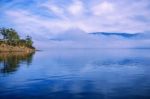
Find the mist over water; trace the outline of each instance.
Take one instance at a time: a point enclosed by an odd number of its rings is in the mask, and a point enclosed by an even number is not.
[[[71,29],[57,34],[49,35],[45,40],[41,39],[42,40],[35,41],[35,45],[40,49],[60,48],[150,48],[150,37],[149,32],[145,33],[112,33],[102,32],[88,33],[83,31],[79,29]],[[112,34],[114,35],[109,35]]]
[[[4,58],[1,58],[0,64],[0,98],[3,99],[17,98],[18,99],[38,98],[55,99],[64,99],[68,98],[73,99],[149,99],[150,97],[149,93],[150,93],[150,61],[149,49],[52,49],[48,51],[37,52],[31,56],[32,58],[27,55],[25,61],[23,58],[17,58],[19,66],[15,67],[15,71],[10,72],[2,72],[3,68],[7,71],[8,68],[3,64]],[[31,59],[29,64],[26,63],[27,56]],[[5,59],[7,62],[12,63],[6,56]],[[12,59],[17,60],[13,57]]]

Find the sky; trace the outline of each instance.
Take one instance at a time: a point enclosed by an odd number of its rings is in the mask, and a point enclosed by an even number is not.
[[[36,40],[48,38],[52,35],[59,34],[71,29],[75,30],[76,29],[84,31],[84,33],[99,32],[121,32],[136,33],[140,33],[149,32],[150,30],[149,25],[150,27],[150,0],[0,0],[0,27],[10,27],[14,28],[19,32],[21,36],[30,35]]]

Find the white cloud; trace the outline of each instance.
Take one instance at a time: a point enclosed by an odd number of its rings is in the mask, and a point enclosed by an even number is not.
[[[70,6],[69,4],[68,10],[70,14],[75,15],[79,15],[84,13],[84,8],[83,3],[79,0],[74,0],[74,1]]]
[[[150,14],[148,9],[146,9],[147,5],[145,2],[138,2],[133,4],[129,4],[122,1],[122,2],[118,0],[118,2],[111,2],[107,0],[104,1],[102,0],[98,3],[91,3],[87,4],[87,2],[79,0],[73,0],[73,2],[70,2],[66,4],[59,4],[52,2],[42,2],[36,6],[37,8],[36,11],[35,10],[35,9],[22,9],[18,8],[14,9],[7,9],[2,11],[4,11],[6,20],[14,25],[14,28],[18,30],[22,33],[31,35],[37,42],[38,40],[38,44],[42,45],[43,44],[39,42],[49,38],[53,35],[56,34],[61,33],[69,29],[74,28],[80,29],[87,32],[96,32],[100,31],[109,32],[139,32],[148,31],[149,29],[150,22],[140,21],[139,20],[134,18],[134,17],[139,16],[143,16],[141,17],[145,19],[149,19]],[[70,46],[74,47],[75,45],[79,45],[78,47],[92,47],[96,44],[96,47],[100,45],[106,44],[107,47],[112,46],[110,45],[117,47],[122,45],[126,45],[126,47],[128,47],[137,46],[138,44],[142,45],[146,44],[146,47],[149,43],[149,41],[120,41],[116,39],[111,39],[94,40],[93,42],[93,38],[90,38],[86,36],[83,36],[79,35],[80,38],[86,42],[80,42],[78,38],[75,42],[47,42],[52,46]],[[72,32],[68,32],[71,34],[65,34],[64,37],[67,35],[69,39],[70,38],[75,36],[77,35],[72,35]],[[88,41],[89,45],[87,46],[86,46]],[[107,44],[111,42],[111,45]],[[37,10],[38,9],[40,9],[39,12]],[[38,12],[38,14],[34,12]],[[44,45],[47,46],[47,44]]]
[[[60,15],[64,14],[64,13],[63,9],[56,5],[51,3],[52,2],[45,2],[41,4],[38,6],[43,7],[56,14],[58,14]]]
[[[52,5],[50,5],[49,9],[53,11],[54,13],[59,14],[63,14],[63,10],[60,8],[56,6]]]
[[[70,23],[64,20],[56,19],[47,19],[37,15],[35,15],[30,12],[24,11],[25,10],[20,10],[12,11],[14,10],[10,10],[6,12],[7,17],[8,15],[9,20],[13,22],[15,24],[16,28],[20,28],[24,30],[21,30],[21,31],[33,34],[44,36],[48,36],[53,33],[57,33],[61,31],[64,31],[70,28]]]
[[[11,9],[3,10],[7,13],[6,15],[10,19],[4,19],[7,20],[11,23],[13,23],[16,28],[21,28],[20,32],[21,31],[25,32],[21,29],[26,28],[27,28],[27,32],[40,34],[41,35],[45,34],[49,35],[51,33],[55,33],[62,32],[68,29],[73,28],[79,28],[87,32],[103,31],[110,32],[137,32],[150,31],[148,27],[150,24],[150,22],[144,22],[135,19],[134,17],[139,16],[149,19],[150,13],[149,14],[149,9],[146,8],[148,4],[147,1],[142,1],[134,3],[131,3],[129,6],[130,1],[126,0],[127,1],[122,1],[116,0],[116,2],[112,2],[111,0],[96,0],[89,2],[85,0],[73,0],[73,2],[69,2],[62,4],[54,2],[56,0],[50,0],[52,1],[48,1],[44,2],[42,1],[36,5],[37,8],[35,12],[35,10],[33,9],[28,9],[28,12],[26,9],[22,9],[21,11],[20,7],[17,11],[17,7],[15,10]],[[37,9],[39,9],[40,12],[37,11]],[[38,12],[39,14],[35,13],[36,11]]]
[[[97,5],[93,6],[92,10],[94,15],[99,15],[97,16],[102,15],[112,13],[114,12],[115,8],[113,4],[109,2],[104,1],[104,2],[101,3]]]

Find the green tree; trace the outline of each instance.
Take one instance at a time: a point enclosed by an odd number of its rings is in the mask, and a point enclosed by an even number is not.
[[[28,47],[32,47],[33,42],[31,37],[30,36],[26,36],[26,43]]]
[[[1,28],[0,31],[1,36],[2,35],[4,40],[11,40],[9,41],[15,40],[19,40],[20,38],[18,34],[14,29],[10,28],[6,29],[7,28]]]
[[[4,39],[0,40],[0,44],[5,44],[13,46],[22,46],[29,47],[35,49],[32,45],[33,45],[33,42],[31,37],[29,36],[28,36],[24,39],[20,39],[20,37],[16,31],[14,29],[10,28],[0,28],[0,36],[4,37],[2,38]]]
[[[3,39],[6,39],[7,35],[7,29],[3,28],[0,28],[0,33],[3,37]]]

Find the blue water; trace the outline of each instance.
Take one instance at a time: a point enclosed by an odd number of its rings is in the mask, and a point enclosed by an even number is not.
[[[0,99],[150,99],[150,49],[52,49],[48,51],[42,51],[34,53],[30,55],[23,55],[17,54],[16,56],[12,54],[4,55],[0,53]]]

